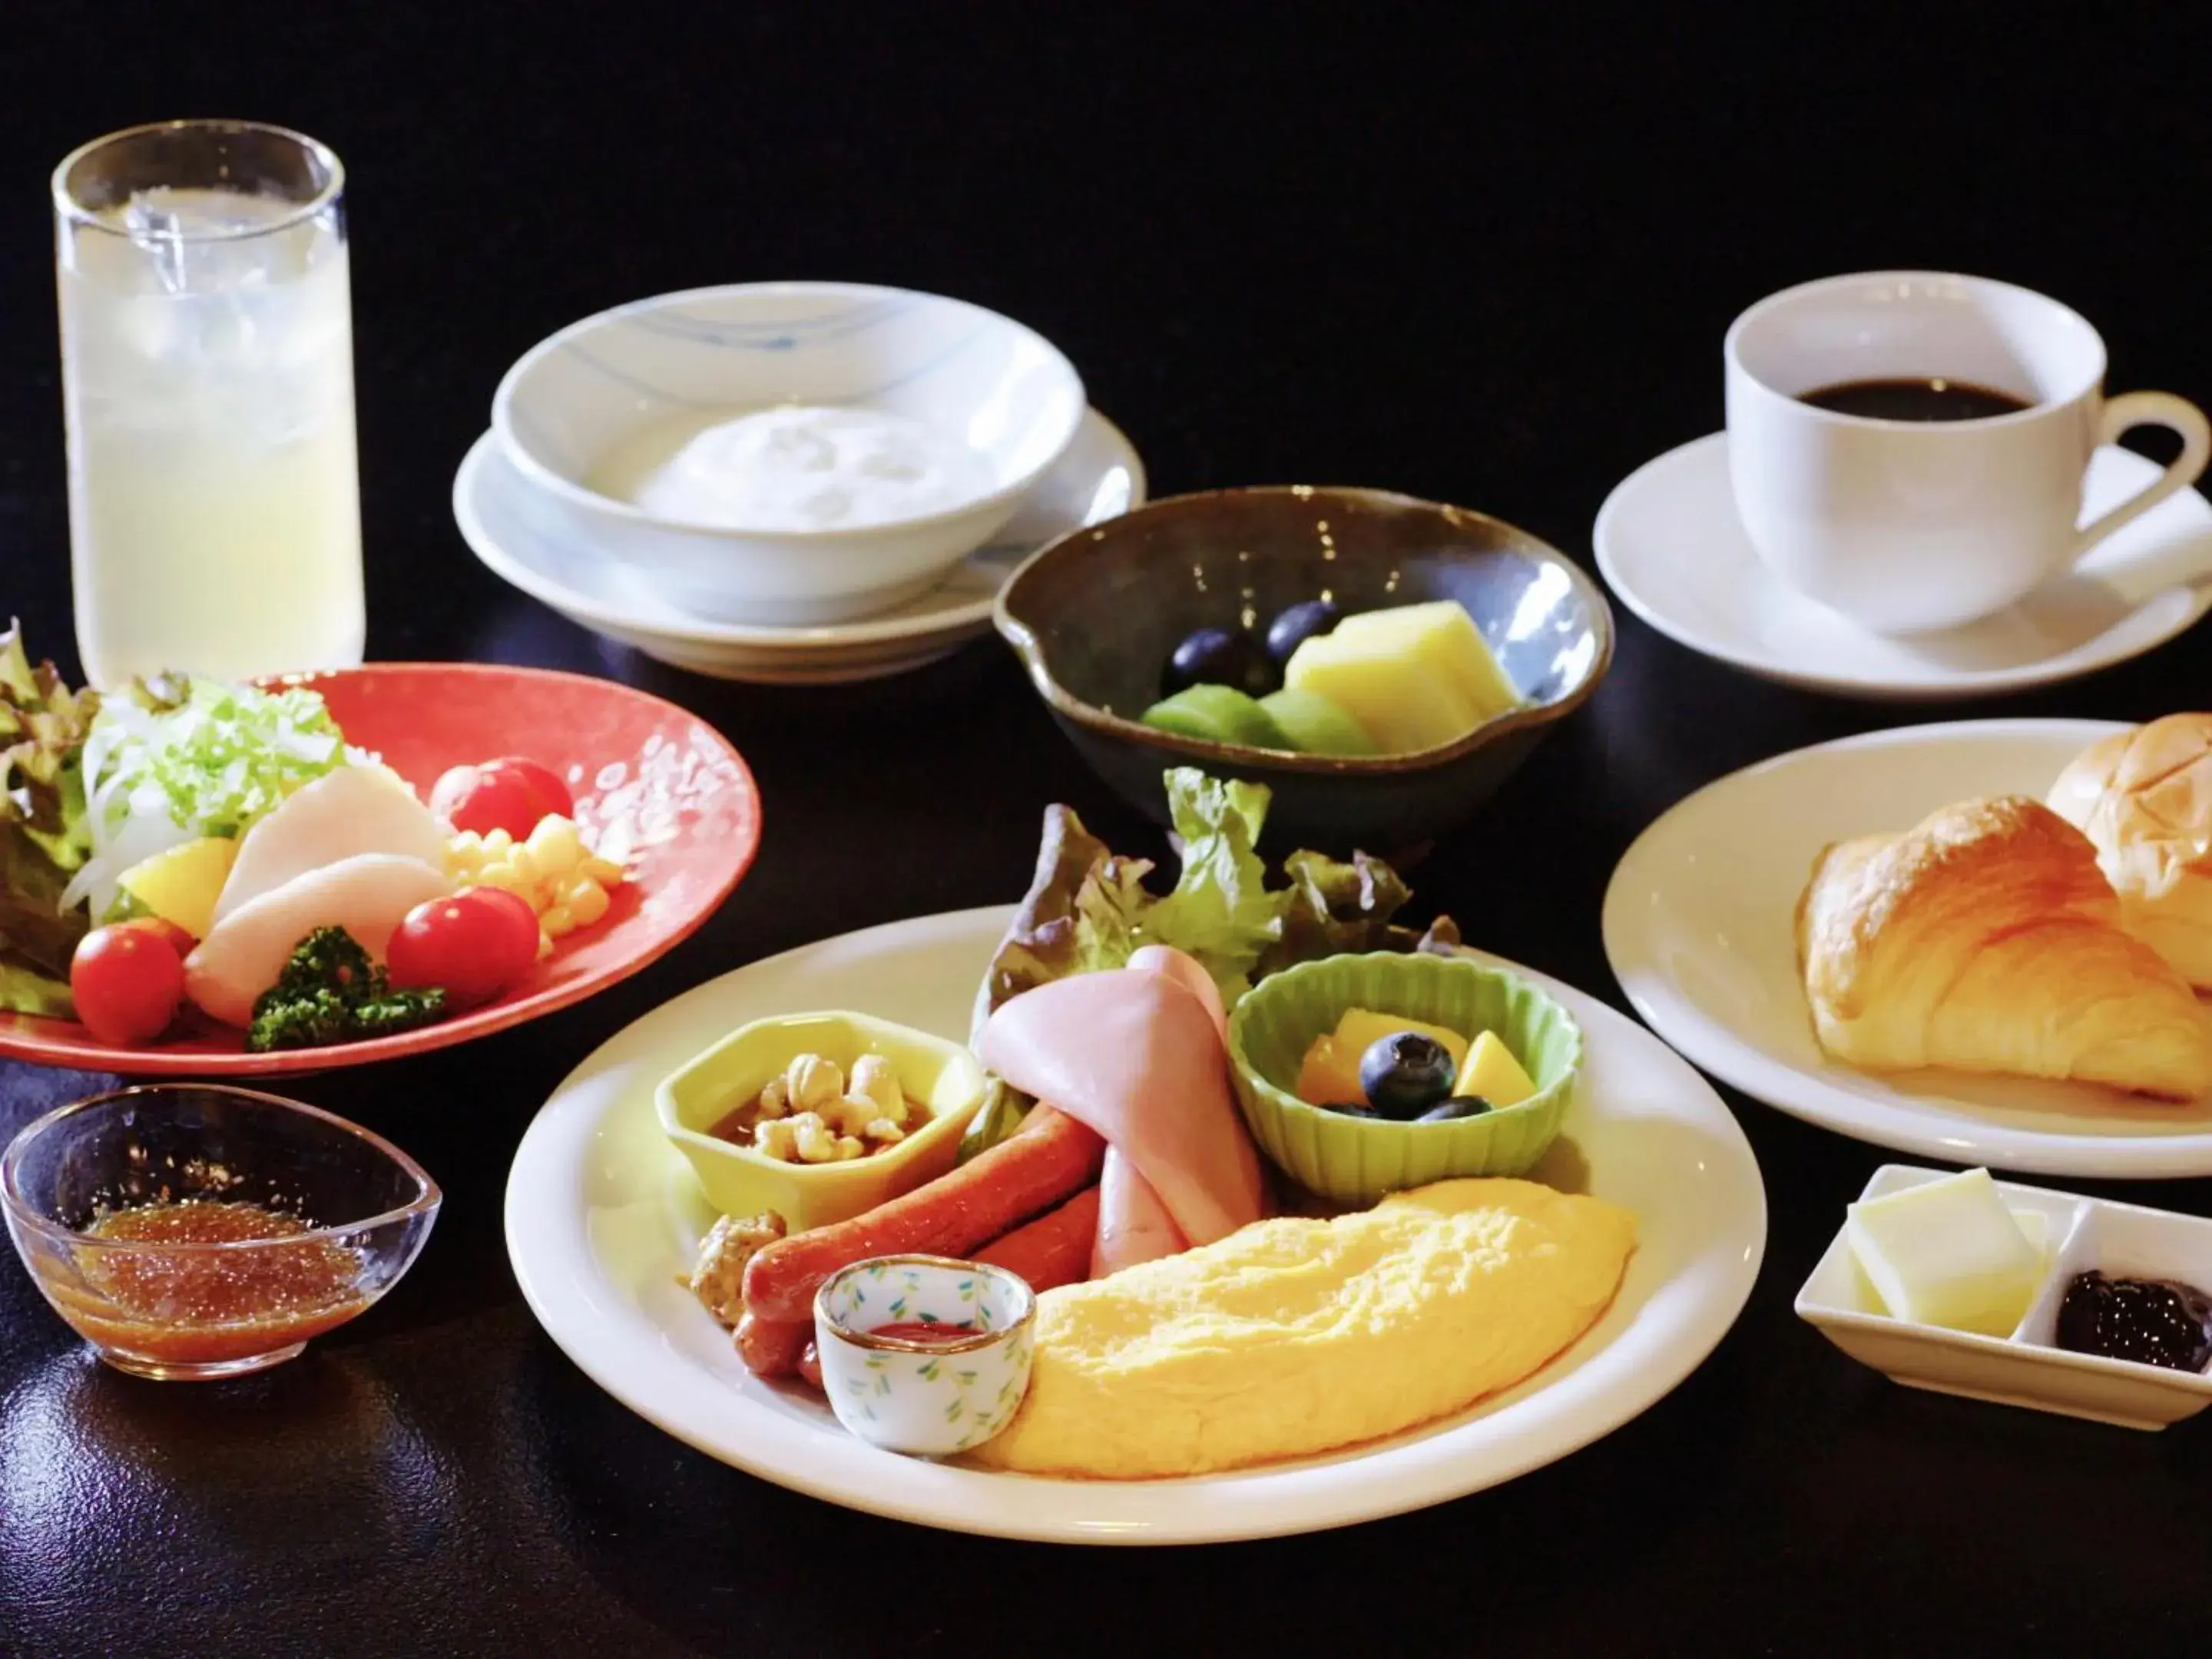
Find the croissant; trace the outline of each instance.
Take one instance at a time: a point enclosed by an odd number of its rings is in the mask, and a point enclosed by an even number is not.
[[[2212,714],[2176,714],[2101,739],[2069,763],[2052,787],[2047,804],[2086,834],[2099,854],[2101,868],[2119,898],[2124,922],[2132,933],[2160,951],[2193,986],[2212,988]]]
[[[1817,860],[1796,916],[1799,958],[1818,1043],[1832,1058],[1874,1071],[1933,1066],[2093,1082],[2167,1099],[2191,1099],[2212,1090],[2212,1022],[2183,978],[2153,949],[2123,929],[2119,903],[2087,837],[2046,807],[2023,796],[1971,800],[1942,809],[1905,834],[1867,836],[1827,847]]]

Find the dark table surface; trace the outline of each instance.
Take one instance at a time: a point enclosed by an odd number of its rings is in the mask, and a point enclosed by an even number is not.
[[[46,1309],[11,1257],[0,1265],[0,1650],[10,1654],[778,1652],[1156,1645],[1165,1650],[2169,1650],[2200,1628],[2212,1430],[2142,1435],[1902,1390],[1845,1359],[1790,1314],[1791,1295],[1881,1153],[1732,1097],[1765,1174],[1772,1233],[1751,1305],[1708,1364],[1648,1414],[1559,1465],[1426,1514],[1291,1540],[1147,1553],[985,1542],[860,1516],[777,1490],[685,1449],[597,1390],[535,1326],[507,1266],[500,1202],[516,1138],[563,1073],[623,1025],[695,982],[771,952],[857,927],[1015,896],[1030,865],[1040,808],[1067,800],[1119,848],[1157,842],[1077,762],[994,639],[895,682],[833,690],[764,690],[684,676],[577,630],[482,570],[453,531],[447,487],[504,366],[544,332],[616,301],[706,283],[796,276],[887,282],[964,295],[1027,320],[1062,345],[1148,459],[1158,493],[1258,481],[1372,483],[1484,507],[1587,560],[1591,516],[1612,483],[1652,454],[1720,425],[1719,337],[1742,305],[1795,279],[1887,264],[1978,270],[2057,294],[2104,329],[2113,385],[2212,397],[2203,46],[2171,7],[2132,40],[2117,9],[2065,27],[1925,8],[1830,28],[1782,6],[1712,25],[1670,7],[1596,30],[1565,7],[1516,17],[1470,7],[1455,33],[1378,6],[1354,29],[1273,12],[1249,29],[1097,8],[591,7],[161,8],[8,8],[0,37],[0,604],[73,666],[45,184],[53,161],[89,135],[167,114],[249,113],[325,137],[350,166],[359,406],[374,657],[543,663],[623,679],[695,708],[744,750],[765,793],[766,847],[747,884],[698,936],[629,982],[559,1017],[441,1054],[301,1081],[299,1094],[395,1136],[445,1184],[447,1207],[416,1269],[374,1314],[261,1378],[164,1388],[106,1372]],[[1482,944],[1618,1001],[1597,927],[1605,877],[1636,832],[1689,789],[1808,741],[1960,711],[1856,706],[1751,681],[1623,619],[1612,677],[1477,822],[1437,848],[1417,884]],[[1965,712],[2138,718],[2207,702],[2200,635],[2087,680]],[[107,1079],[0,1066],[0,1133]],[[2206,1211],[2203,1182],[2136,1188],[2148,1202]],[[896,803],[898,854],[852,800]]]

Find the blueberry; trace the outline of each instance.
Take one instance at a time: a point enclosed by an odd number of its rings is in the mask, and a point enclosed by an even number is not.
[[[1276,616],[1267,629],[1266,643],[1268,655],[1278,664],[1285,664],[1300,644],[1308,638],[1331,631],[1342,614],[1334,601],[1317,599],[1288,606]]]
[[[1264,647],[1249,632],[1207,626],[1194,631],[1175,647],[1163,679],[1164,692],[1169,696],[1196,684],[1212,684],[1231,687],[1257,699],[1280,688],[1280,673]]]
[[[1370,1105],[1384,1117],[1402,1121],[1414,1119],[1449,1097],[1454,1079],[1454,1061],[1441,1043],[1420,1033],[1406,1031],[1379,1038],[1362,1054],[1359,1081]]]
[[[1480,1115],[1492,1109],[1491,1103],[1479,1097],[1455,1096],[1420,1115],[1415,1121],[1421,1122],[1443,1122]]]

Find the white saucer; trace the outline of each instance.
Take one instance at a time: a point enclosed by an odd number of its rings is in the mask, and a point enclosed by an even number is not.
[[[461,535],[482,563],[507,582],[586,628],[674,665],[714,677],[769,684],[828,684],[876,678],[920,667],[989,629],[994,595],[1016,567],[1039,547],[1068,531],[1118,515],[1146,500],[1146,470],[1120,429],[1094,410],[1089,411],[1068,449],[994,542],[972,555],[943,586],[881,615],[842,623],[801,628],[718,623],[687,615],[580,537],[573,541],[546,534],[519,507],[517,495],[531,488],[486,433],[471,447],[455,478],[452,506]]]
[[[2073,574],[2056,580],[2004,613],[1960,629],[1907,638],[1877,635],[1793,592],[1766,570],[1742,531],[1731,498],[1726,433],[1717,433],[1661,455],[1618,484],[1600,511],[1593,532],[1598,566],[1617,597],[1651,627],[1692,649],[1766,678],[1815,690],[1876,700],[1962,698],[2044,684],[2085,674],[2138,655],[2182,633],[2212,608],[2212,507],[2195,489],[2184,489],[2099,544]],[[2094,455],[2086,480],[2084,518],[2092,518],[2155,479],[2160,469],[2130,451],[2107,447]]]
[[[1790,752],[1720,779],[1680,802],[1644,830],[1619,862],[1603,901],[1602,929],[1607,959],[1631,1005],[1660,1036],[1698,1067],[1762,1102],[1843,1135],[1946,1164],[2086,1178],[2173,1179],[2212,1176],[2212,1100],[2164,1105],[2083,1084],[1930,1070],[1878,1076],[1829,1060],[1815,1044],[1797,961],[1793,915],[1817,854],[1827,843],[1862,834],[1905,830],[1942,805],[1979,796],[2021,793],[2041,799],[2064,766],[2090,744],[2124,726],[2099,720],[2010,720],[1931,724],[1876,732]]]

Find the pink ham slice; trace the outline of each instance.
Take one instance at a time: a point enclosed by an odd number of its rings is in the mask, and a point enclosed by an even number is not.
[[[1090,1267],[1090,1278],[1099,1279],[1138,1263],[1178,1254],[1191,1247],[1157,1191],[1119,1148],[1109,1146],[1102,1170],[1097,1229]]]
[[[1099,1275],[1219,1238],[1261,1217],[1263,1189],[1257,1158],[1238,1115],[1228,1081],[1219,1000],[1202,968],[1180,952],[1149,946],[1125,969],[1073,976],[1025,993],[1005,1005],[988,1022],[980,1051],[984,1062],[1013,1085],[1085,1123],[1109,1142],[1092,1270]]]

